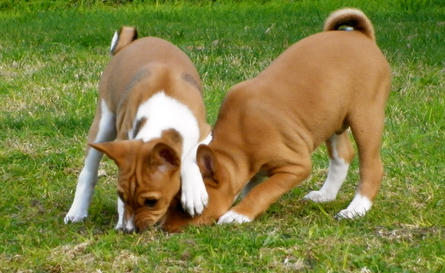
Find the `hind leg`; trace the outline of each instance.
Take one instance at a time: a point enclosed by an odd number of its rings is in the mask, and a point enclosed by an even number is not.
[[[97,182],[99,163],[103,155],[102,153],[87,145],[84,166],[79,176],[74,199],[71,207],[64,220],[65,223],[82,221],[83,219],[87,217],[89,207],[95,186]],[[103,100],[98,103],[96,114],[93,122],[90,128],[88,136],[88,143],[110,141],[116,139],[116,132],[115,117],[114,113],[110,112],[105,102]]]
[[[303,199],[311,200],[318,203],[331,201],[335,199],[340,188],[346,178],[349,166],[354,156],[354,151],[347,130],[340,135],[334,134],[326,141],[329,157],[329,169],[327,178],[322,187],[319,191],[310,191]]]
[[[377,194],[380,188],[381,182],[383,175],[383,166],[380,155],[381,139],[383,131],[384,121],[384,109],[377,111],[362,111],[358,117],[350,121],[350,126],[358,148],[360,173],[360,181],[354,198],[347,208],[339,212],[337,218],[354,218],[358,216],[363,216],[370,209]]]

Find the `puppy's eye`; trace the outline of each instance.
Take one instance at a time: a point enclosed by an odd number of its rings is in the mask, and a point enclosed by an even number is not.
[[[151,198],[147,198],[146,200],[145,198],[145,206],[152,208],[153,207],[156,205],[158,200],[156,199]]]

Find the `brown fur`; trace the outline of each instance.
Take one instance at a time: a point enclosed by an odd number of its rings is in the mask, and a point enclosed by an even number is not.
[[[347,162],[351,162],[354,152],[346,129],[350,127],[358,147],[360,163],[360,181],[358,191],[372,201],[378,192],[383,174],[380,152],[381,138],[383,129],[385,107],[390,87],[390,68],[385,58],[375,43],[372,26],[367,18],[354,12],[335,12],[326,21],[325,31],[305,38],[290,47],[256,77],[238,84],[231,88],[223,102],[213,132],[213,141],[208,145],[201,145],[198,150],[197,158],[209,195],[209,205],[202,215],[193,219],[181,218],[180,213],[172,208],[166,215],[163,228],[168,231],[179,231],[184,224],[212,224],[230,208],[235,198],[252,178],[259,172],[265,172],[269,178],[256,186],[231,210],[253,220],[284,194],[299,184],[311,174],[311,153],[325,141],[331,156],[333,146],[329,139],[334,134],[340,135],[336,144],[339,156]],[[349,22],[359,26],[359,31],[328,31]]]
[[[132,27],[123,26],[120,30],[118,34],[118,40],[114,47],[112,47],[110,51],[112,55],[116,55],[118,51],[119,51],[128,45],[132,42],[137,39],[138,35],[136,28]]]
[[[106,154],[115,161],[119,168],[119,172],[117,189],[121,199],[125,204],[125,221],[134,213],[134,221],[138,230],[142,231],[159,220],[166,211],[172,199],[180,191],[180,172],[183,137],[173,130],[164,131],[161,138],[144,142],[140,140],[129,140],[129,133],[133,127],[133,123],[138,107],[156,93],[163,90],[165,94],[176,99],[188,107],[197,119],[200,132],[200,141],[210,133],[210,127],[205,121],[205,111],[202,92],[202,85],[199,75],[189,57],[173,44],[159,38],[149,37],[135,40],[137,33],[134,28],[123,27],[119,35],[119,40],[112,51],[114,55],[104,71],[99,84],[99,98],[96,115],[90,130],[88,138],[90,145],[96,149]],[[105,99],[107,106],[112,113],[116,114],[117,141],[104,143],[93,143],[97,136],[102,111],[101,106],[101,99]],[[143,119],[137,122],[135,130],[131,138],[135,136],[147,120]],[[157,200],[155,205],[150,204],[151,200]]]

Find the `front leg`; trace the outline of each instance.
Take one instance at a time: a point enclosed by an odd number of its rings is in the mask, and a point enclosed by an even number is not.
[[[251,179],[243,189],[242,192],[241,197],[243,198],[256,186],[262,183],[266,175],[267,174],[263,171],[260,171]]]
[[[72,222],[79,222],[88,216],[88,210],[96,183],[98,178],[98,170],[100,161],[103,155],[104,154],[87,145],[84,166],[79,176],[74,199],[70,209],[64,219],[65,224]],[[94,120],[89,130],[88,137],[88,143],[110,141],[115,139],[116,135],[115,115],[109,110],[104,100],[99,100]]]
[[[287,166],[278,168],[275,169],[272,174],[267,180],[251,189],[241,202],[218,219],[218,224],[229,223],[237,223],[250,222],[268,209],[270,205],[277,201],[281,196],[292,189],[299,184],[310,175],[311,167],[310,160],[304,164]]]
[[[118,197],[117,207],[118,213],[118,221],[115,227],[115,230],[123,230],[124,228],[124,218],[125,206],[122,200]]]
[[[126,218],[125,209],[125,205],[123,201],[119,198],[118,199],[117,205],[118,213],[118,221],[115,227],[115,230],[118,230],[123,231],[127,233],[132,233],[137,230],[134,221],[134,214],[130,215],[127,220]]]
[[[201,214],[207,205],[208,201],[208,194],[203,181],[202,176],[196,161],[196,155],[197,149],[200,144],[207,144],[212,140],[212,135],[210,134],[200,143],[196,144],[190,152],[184,157],[182,161],[181,172],[181,203],[183,208],[186,212],[192,216]]]
[[[96,183],[97,183],[98,175],[97,176],[99,163],[103,155],[102,153],[92,148],[89,148],[85,160],[85,164],[79,176],[74,199],[70,209],[64,219],[65,224],[72,222],[79,222],[86,218],[88,214],[88,210]]]

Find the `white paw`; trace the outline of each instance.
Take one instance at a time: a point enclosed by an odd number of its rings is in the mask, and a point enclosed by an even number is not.
[[[196,157],[197,149],[200,144],[208,144],[212,139],[212,135],[211,133],[201,142],[196,144],[188,153],[182,160],[181,173],[181,203],[183,208],[189,215],[193,216],[202,214],[203,210],[207,207],[208,201],[208,195],[200,170],[197,164]]]
[[[193,188],[189,187],[183,187],[181,195],[181,203],[185,211],[192,216],[201,214],[208,203],[208,194],[205,187],[203,183],[195,185]]]
[[[118,222],[115,227],[115,230],[120,231],[122,231],[126,233],[132,233],[136,231],[136,227],[134,223],[134,216],[124,223],[123,221],[118,221]]]
[[[334,195],[335,196],[328,195],[323,192],[319,191],[312,191],[307,194],[307,195],[303,197],[303,199],[308,200],[310,200],[314,202],[319,203],[327,202],[335,200],[336,196]]]
[[[368,210],[372,207],[372,203],[368,198],[357,193],[353,200],[352,201],[346,209],[342,210],[337,214],[336,218],[339,219],[352,219],[364,216]]]
[[[247,217],[247,216],[239,214],[231,210],[227,212],[224,215],[219,218],[217,224],[239,223],[245,223],[253,221]]]
[[[64,219],[64,223],[67,224],[71,222],[75,223],[76,222],[81,222],[88,216],[87,213],[88,212],[79,212],[75,210],[70,209],[70,210],[67,214]]]
[[[208,203],[208,194],[199,168],[195,162],[195,158],[185,157],[181,171],[181,176],[182,180],[181,183],[182,187],[181,192],[181,203],[183,208],[186,212],[192,216],[201,214]]]
[[[339,220],[344,219],[353,219],[361,217],[365,215],[366,214],[366,210],[364,211],[358,211],[347,209],[343,209],[345,210],[342,210],[334,217]]]
[[[116,224],[115,229],[116,230],[118,231],[123,230],[124,225],[120,221]]]

